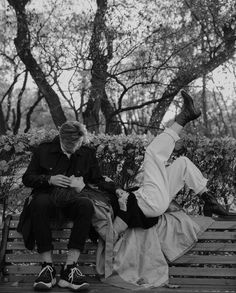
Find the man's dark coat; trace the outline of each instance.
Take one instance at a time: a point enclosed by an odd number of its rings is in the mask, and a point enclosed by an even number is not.
[[[52,142],[42,143],[34,152],[30,163],[26,171],[23,176],[22,180],[25,186],[33,188],[31,195],[33,196],[40,195],[40,193],[50,193],[53,187],[48,182],[51,175],[63,174],[69,176],[73,175],[77,177],[82,176],[85,184],[91,183],[96,185],[100,190],[107,191],[111,194],[115,194],[116,185],[112,182],[106,182],[100,171],[98,163],[94,149],[87,146],[81,146],[80,149],[73,154],[69,160],[62,151],[60,145],[59,137],[56,137]],[[26,199],[23,210],[21,214],[19,224],[16,230],[24,235],[23,236],[26,248],[33,250],[35,243],[34,235],[31,231],[30,206],[31,197]]]

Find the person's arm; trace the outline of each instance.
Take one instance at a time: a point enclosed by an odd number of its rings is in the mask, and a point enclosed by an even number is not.
[[[49,181],[51,176],[43,174],[39,163],[39,149],[38,149],[34,151],[34,152],[29,165],[27,169],[22,178],[22,180],[23,184],[27,187],[36,188],[45,188],[50,186]]]

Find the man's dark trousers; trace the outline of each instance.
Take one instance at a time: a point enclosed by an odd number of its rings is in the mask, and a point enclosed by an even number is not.
[[[30,209],[32,224],[32,231],[34,235],[36,241],[38,252],[41,253],[53,250],[52,239],[52,234],[50,226],[52,219],[55,218],[58,212],[62,214],[64,218],[66,218],[73,221],[73,225],[68,245],[68,249],[77,249],[81,251],[83,250],[85,242],[88,237],[91,224],[91,220],[94,212],[93,204],[91,200],[85,197],[79,197],[68,203],[65,207],[59,208],[54,205],[50,198],[50,194],[46,193],[40,193],[34,196],[30,204]]]

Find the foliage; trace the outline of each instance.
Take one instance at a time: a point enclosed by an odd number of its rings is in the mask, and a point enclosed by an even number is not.
[[[201,170],[204,176],[208,178],[208,187],[211,192],[213,192],[217,199],[228,209],[232,206],[235,206],[235,196],[234,198],[236,183],[236,176],[235,172],[236,162],[236,140],[230,137],[209,139],[205,137],[187,134],[189,135],[183,137],[183,144],[184,154]],[[199,199],[195,197],[191,197],[191,192],[187,191],[181,198],[182,204],[189,208],[191,205],[194,210]]]
[[[236,156],[236,140],[231,138],[224,138],[220,139],[216,138],[211,140],[204,137],[194,136],[189,135],[182,138],[183,146],[178,152],[174,152],[172,158],[184,154],[192,160],[209,180],[208,185],[209,189],[214,192],[219,201],[228,208],[233,204],[234,198],[236,175],[235,176]],[[88,144],[95,148],[98,160],[103,174],[113,179],[116,183],[125,188],[131,187],[137,184],[137,174],[140,174],[140,168],[142,164],[146,147],[155,138],[151,135],[126,135],[111,136],[102,134],[97,136],[90,134]],[[28,133],[14,136],[10,135],[0,137],[0,172],[1,178],[6,180],[1,180],[1,199],[5,198],[9,198],[9,202],[16,204],[23,199],[20,192],[15,192],[14,199],[10,196],[14,190],[20,190],[25,192],[20,179],[22,172],[29,162],[31,152],[39,143],[52,140],[58,131],[45,131],[41,131]],[[178,202],[190,212],[193,213],[199,212],[201,205],[197,196],[193,196],[189,190],[185,189],[177,197]]]

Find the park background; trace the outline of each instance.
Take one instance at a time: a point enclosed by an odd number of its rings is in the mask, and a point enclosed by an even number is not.
[[[135,178],[141,165],[145,148],[152,139],[169,124],[181,107],[182,101],[179,93],[182,88],[192,95],[196,104],[202,111],[202,117],[187,126],[183,135],[181,149],[173,155],[187,155],[209,179],[209,187],[223,205],[228,209],[235,210],[236,119],[235,54],[236,28],[236,13],[235,0],[174,0],[168,1],[146,0],[99,0],[95,1],[57,0],[40,1],[34,0],[0,0],[0,62],[1,66],[0,93],[0,192],[1,214],[17,213],[21,210],[23,199],[31,192],[22,186],[21,175],[29,161],[32,150],[41,142],[51,140],[57,133],[58,127],[67,120],[77,120],[85,124],[90,134],[90,144],[97,149],[97,154],[103,173],[127,188],[135,184]],[[188,213],[201,213],[201,202],[199,198],[191,196],[191,192],[185,189],[177,199]]]

